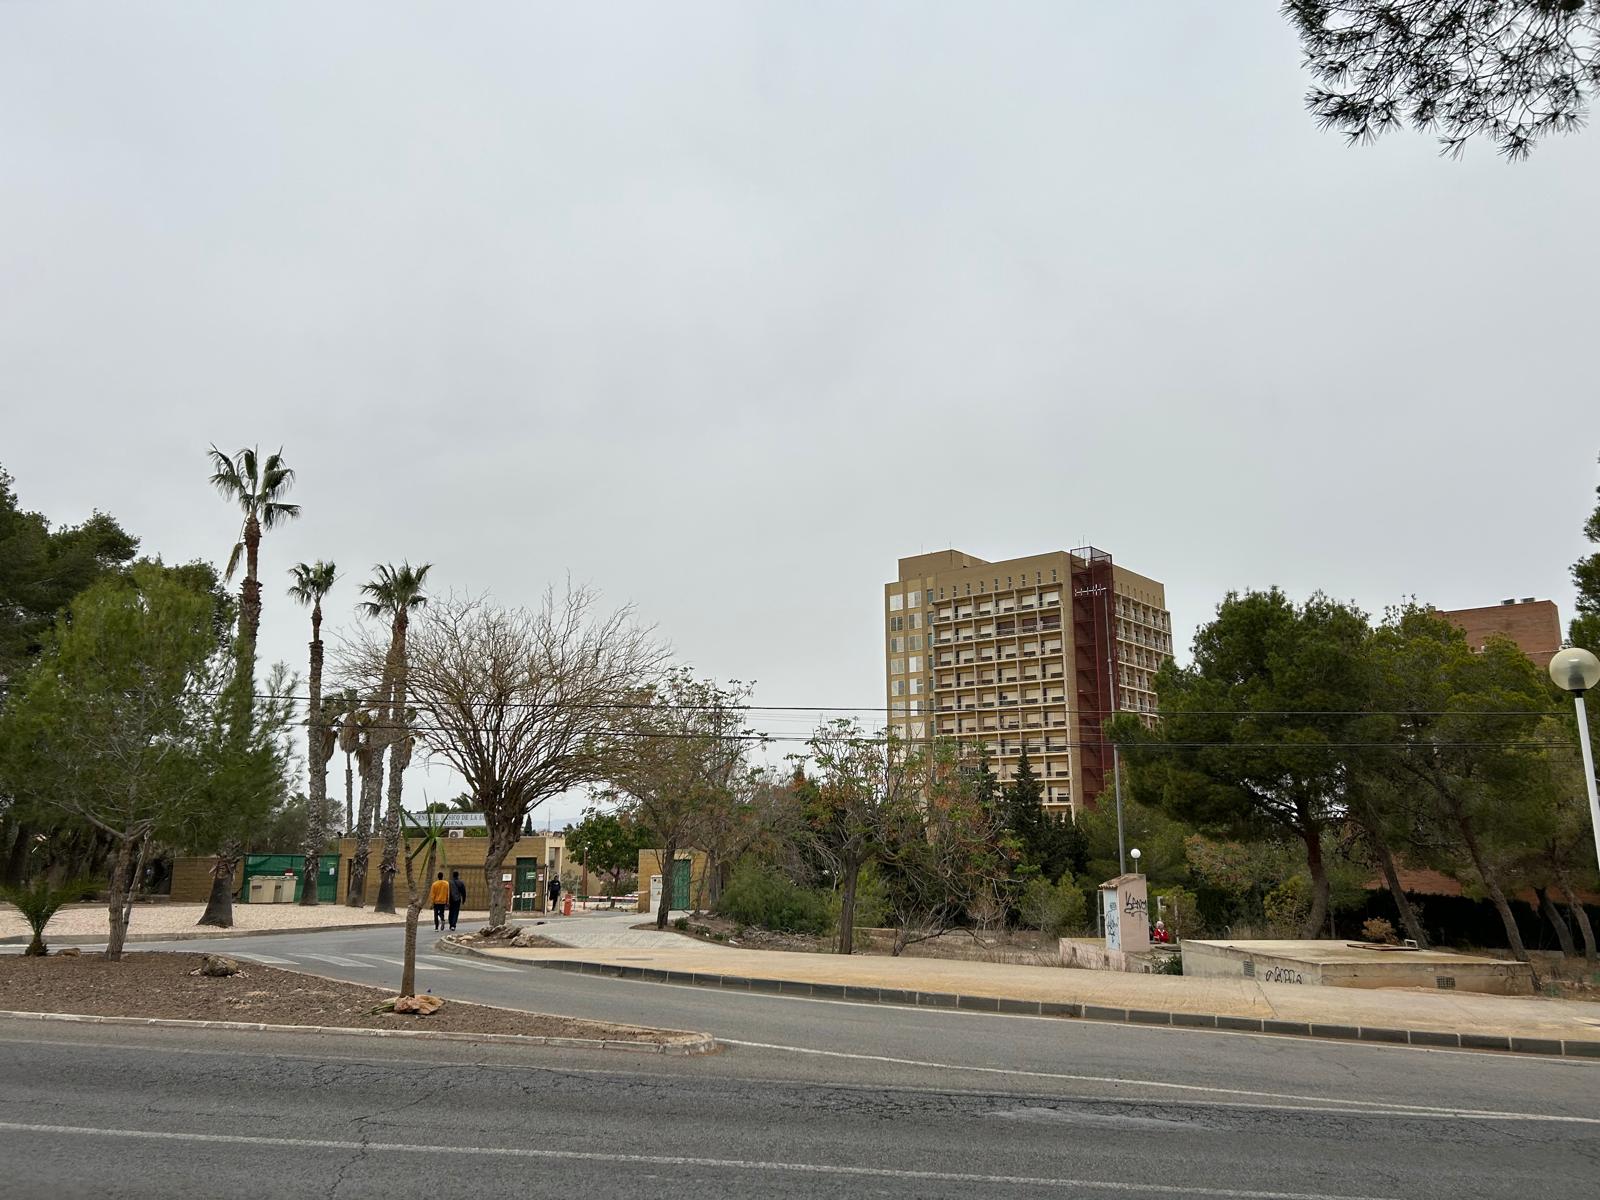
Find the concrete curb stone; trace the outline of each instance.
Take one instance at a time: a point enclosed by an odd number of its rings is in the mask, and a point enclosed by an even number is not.
[[[1206,1029],[1420,1047],[1511,1052],[1522,1054],[1600,1059],[1600,1041],[1552,1039],[1322,1024],[1226,1015],[1115,1008],[1081,1004],[935,993],[735,976],[724,976],[594,963],[581,960],[505,959],[472,948],[440,941],[436,949],[501,962],[521,962],[534,967],[644,981],[829,999],[996,1013],[1091,1020],[1119,1023]]]

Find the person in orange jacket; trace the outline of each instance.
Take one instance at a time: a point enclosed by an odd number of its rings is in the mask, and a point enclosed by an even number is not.
[[[429,897],[433,909],[434,925],[436,931],[442,931],[445,927],[447,906],[450,898],[450,885],[446,882],[443,872],[439,872],[436,879],[431,886]]]

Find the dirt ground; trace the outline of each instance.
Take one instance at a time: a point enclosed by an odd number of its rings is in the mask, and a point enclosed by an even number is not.
[[[330,1026],[569,1037],[623,1041],[671,1041],[670,1032],[488,1007],[450,1000],[433,1016],[372,1014],[370,1010],[393,992],[245,962],[239,975],[217,978],[191,975],[205,956],[198,953],[128,952],[120,962],[108,962],[100,953],[40,958],[0,955],[0,1010]]]
[[[968,930],[951,930],[936,938],[911,944],[903,952],[903,956],[1048,966],[1061,965],[1058,941],[1033,931],[984,932]],[[834,937],[786,933],[741,926],[725,918],[709,914],[690,916],[687,930],[669,929],[691,939],[748,949],[833,953]],[[855,939],[855,954],[890,955],[893,945],[893,931],[857,928]],[[652,921],[637,928],[655,928]]]

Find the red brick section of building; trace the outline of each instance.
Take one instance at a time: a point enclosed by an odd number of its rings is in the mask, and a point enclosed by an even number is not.
[[[1542,669],[1562,645],[1561,627],[1556,605],[1550,600],[1505,601],[1498,605],[1457,610],[1441,610],[1439,614],[1463,630],[1469,643],[1475,650],[1482,649],[1489,637],[1497,635],[1509,638]]]

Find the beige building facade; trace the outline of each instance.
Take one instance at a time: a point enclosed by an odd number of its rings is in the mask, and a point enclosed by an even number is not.
[[[1093,807],[1102,791],[1111,786],[1112,757],[1101,727],[1107,714],[1120,711],[1155,714],[1154,674],[1173,652],[1163,584],[1115,564],[1106,552],[1088,547],[993,562],[954,549],[900,559],[897,579],[883,586],[887,718],[893,731],[912,743],[947,737],[970,747],[985,746],[997,776],[1010,779],[1024,750],[1041,782],[1046,808],[1064,814],[1080,806]]]

